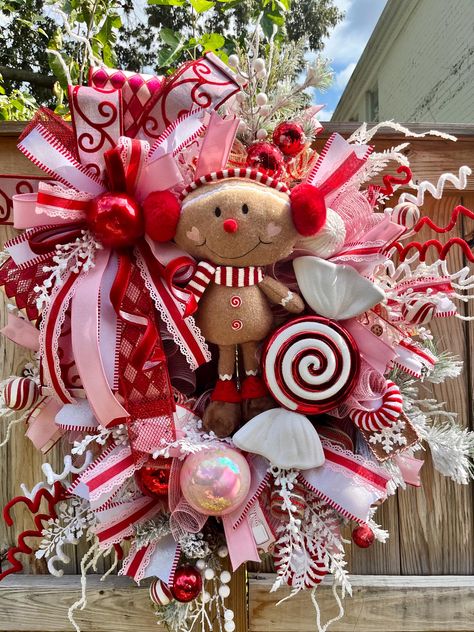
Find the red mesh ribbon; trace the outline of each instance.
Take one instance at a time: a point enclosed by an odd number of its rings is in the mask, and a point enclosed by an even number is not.
[[[71,125],[64,121],[63,119],[47,108],[43,107],[38,110],[33,118],[23,131],[19,138],[19,142],[26,138],[35,127],[40,124],[60,142],[68,152],[72,154],[76,160],[79,160],[74,132]]]
[[[112,289],[111,299],[123,322],[122,336],[119,353],[120,392],[125,401],[125,405],[131,416],[129,424],[129,437],[133,453],[149,452],[161,446],[162,440],[171,441],[175,439],[174,415],[175,406],[163,346],[155,321],[156,315],[154,306],[137,267],[123,256],[115,284],[119,286],[126,279],[123,292],[117,287]]]

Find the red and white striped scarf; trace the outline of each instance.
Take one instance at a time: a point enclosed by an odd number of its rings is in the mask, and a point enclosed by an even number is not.
[[[215,266],[208,262],[202,261],[198,263],[195,273],[192,278],[188,283],[187,288],[194,296],[198,303],[211,280],[218,285],[223,285],[229,287],[246,287],[258,284],[264,279],[264,273],[262,268],[253,266],[239,268],[230,266]]]

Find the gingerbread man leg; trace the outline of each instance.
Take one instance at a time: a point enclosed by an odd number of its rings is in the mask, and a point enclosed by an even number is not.
[[[211,397],[211,401],[206,410],[203,417],[203,426],[208,431],[212,431],[219,437],[225,437],[231,435],[241,423],[241,396],[238,390],[234,377],[236,353],[235,345],[219,346],[219,356],[218,367],[219,379],[215,387]]]
[[[269,394],[268,390],[263,380],[259,375],[259,343],[254,341],[242,344],[241,346],[245,375],[242,385],[241,391],[242,401],[242,415],[244,422],[265,411],[277,406]]]

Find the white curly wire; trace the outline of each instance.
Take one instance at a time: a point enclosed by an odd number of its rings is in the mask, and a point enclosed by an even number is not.
[[[428,181],[423,181],[416,186],[412,181],[409,185],[417,190],[416,196],[406,192],[401,195],[398,203],[411,202],[419,206],[424,205],[425,192],[429,193],[436,199],[441,199],[446,183],[451,183],[456,189],[461,190],[465,189],[467,185],[467,177],[471,175],[472,171],[470,167],[464,165],[459,168],[458,176],[452,173],[445,173],[440,176],[436,185]]]
[[[340,597],[337,592],[337,585],[335,581],[332,586],[332,592],[339,608],[339,612],[337,616],[329,620],[326,624],[322,625],[321,622],[321,612],[320,607],[317,601],[316,594],[316,586],[311,592],[311,599],[313,603],[316,613],[316,620],[318,632],[326,632],[331,625],[336,622],[340,620],[344,615],[344,608]]]
[[[63,548],[63,542],[58,542],[55,547],[56,553],[55,555],[50,557],[47,562],[48,571],[56,577],[62,577],[64,574],[64,570],[56,568],[55,563],[59,562],[67,565],[70,561],[70,557],[64,553]],[[76,539],[69,539],[66,544],[71,544],[76,545],[79,541]]]
[[[70,474],[80,474],[92,463],[93,455],[91,451],[86,451],[83,464],[79,467],[75,467],[72,463],[72,459],[71,455],[66,455],[64,458],[64,470],[60,473],[55,473],[49,463],[44,463],[42,466],[42,470],[45,475],[48,484],[52,485],[56,482],[65,480]]]
[[[363,123],[348,139],[348,143],[366,143],[374,137],[381,128],[388,128],[402,133],[407,137],[418,138],[422,138],[426,136],[434,136],[442,138],[446,140],[456,141],[458,139],[455,136],[435,130],[431,130],[421,133],[416,133],[392,120],[388,120],[379,123],[369,130],[367,128],[367,123]]]

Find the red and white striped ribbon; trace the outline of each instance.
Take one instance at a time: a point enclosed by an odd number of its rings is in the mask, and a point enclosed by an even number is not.
[[[100,179],[77,161],[74,157],[62,144],[58,139],[41,124],[37,124],[18,144],[18,149],[39,168],[53,178],[68,187],[97,196],[105,191],[105,187]]]
[[[111,520],[102,522],[95,528],[95,532],[98,538],[101,548],[107,548],[114,544],[122,542],[126,538],[133,535],[135,526],[153,517],[159,510],[159,505],[155,499],[144,496],[127,503],[123,504],[118,516]]]
[[[372,504],[386,496],[386,487],[390,477],[387,473],[376,465],[348,451],[337,449],[329,443],[324,441],[323,445],[326,462],[320,467],[300,472],[300,479],[309,489],[339,513],[345,517],[360,523],[366,523],[369,518]]]

